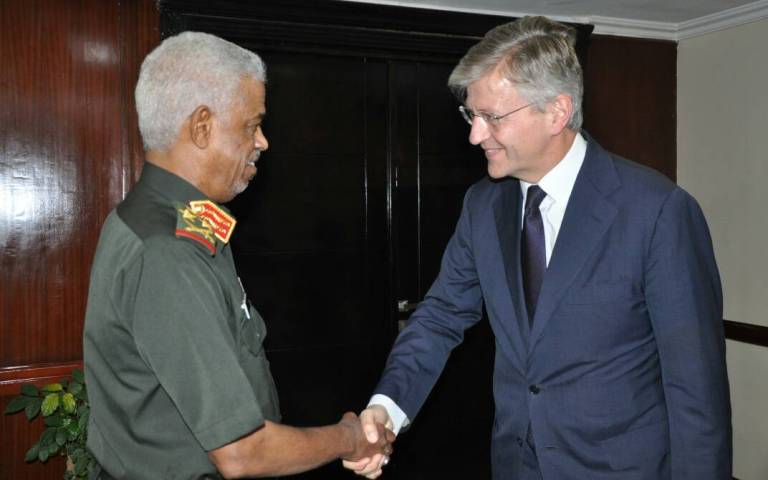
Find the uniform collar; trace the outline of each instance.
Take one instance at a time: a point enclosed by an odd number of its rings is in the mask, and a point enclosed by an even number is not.
[[[145,161],[142,171],[139,182],[159,192],[160,194],[173,202],[177,202],[188,203],[195,200],[209,200],[207,196],[194,186],[182,178],[171,172],[151,163]]]

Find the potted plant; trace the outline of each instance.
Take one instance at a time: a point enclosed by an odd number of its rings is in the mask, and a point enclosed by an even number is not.
[[[30,422],[41,415],[46,427],[39,439],[26,453],[25,458],[27,462],[39,461],[44,463],[51,457],[58,454],[67,456],[67,467],[64,474],[64,480],[87,479],[89,470],[94,463],[94,459],[86,447],[88,417],[90,412],[83,372],[76,369],[72,371],[72,379],[46,385],[42,389],[30,384],[22,384],[20,396],[13,398],[6,408],[5,414],[12,414],[23,411]]]

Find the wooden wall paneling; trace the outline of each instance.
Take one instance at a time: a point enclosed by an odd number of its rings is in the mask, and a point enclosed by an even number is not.
[[[38,0],[4,2],[1,49],[4,61],[2,99],[4,107],[0,113],[0,159],[2,166],[3,217],[2,276],[0,339],[3,348],[0,367],[73,360],[81,357],[80,334],[87,287],[89,261],[104,214],[122,195],[120,137],[119,32],[117,26],[118,5],[95,1],[57,2]]]
[[[131,94],[142,57],[159,40],[157,7],[149,0],[120,1],[84,0],[61,2],[54,0],[11,0],[0,3],[0,56],[4,63],[0,78],[0,203],[0,336],[0,403],[3,408],[19,391],[20,383],[33,382],[40,385],[63,378],[75,367],[81,365],[82,351],[81,338],[91,261],[104,217],[123,196],[136,175],[140,150]],[[40,433],[41,425],[28,423],[23,415],[0,416],[0,434],[4,448],[0,452],[0,479],[62,478],[63,459],[51,459],[46,465],[24,464],[24,454]]]
[[[605,148],[615,153],[658,170],[672,179],[676,179],[676,71],[677,43],[666,41],[595,35],[591,37],[584,74],[585,82],[584,109],[585,117],[584,128]]]

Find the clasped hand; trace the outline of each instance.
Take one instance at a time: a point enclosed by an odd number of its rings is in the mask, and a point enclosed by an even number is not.
[[[388,463],[392,450],[391,444],[395,441],[395,434],[391,431],[393,424],[386,410],[381,405],[371,405],[359,415],[359,423],[364,433],[364,440],[371,449],[369,455],[365,455],[358,458],[345,458],[343,462],[344,467],[360,475],[373,480],[382,474],[382,468]],[[379,451],[375,448],[384,441],[384,445]]]

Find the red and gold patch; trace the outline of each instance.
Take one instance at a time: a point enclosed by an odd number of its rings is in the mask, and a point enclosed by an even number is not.
[[[191,201],[190,204],[191,211],[198,217],[204,220],[211,228],[215,237],[224,243],[228,243],[236,224],[236,220],[216,204],[209,200]]]
[[[200,201],[193,201],[186,205],[180,203],[176,204],[177,216],[177,223],[175,236],[187,238],[205,246],[212,256],[216,253],[216,244],[217,240],[225,244],[230,238],[237,221],[216,204],[209,200]]]

